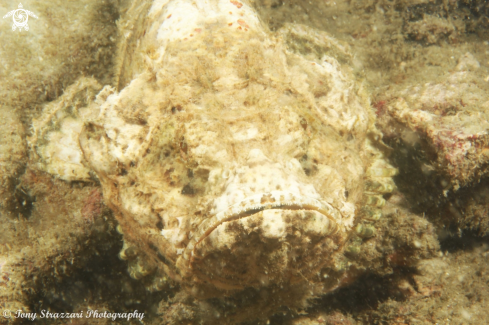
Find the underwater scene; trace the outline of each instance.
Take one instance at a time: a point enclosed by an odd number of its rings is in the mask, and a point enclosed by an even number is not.
[[[489,323],[489,5],[486,0],[43,0],[0,1],[0,296],[0,324],[241,324],[245,325],[484,324]]]

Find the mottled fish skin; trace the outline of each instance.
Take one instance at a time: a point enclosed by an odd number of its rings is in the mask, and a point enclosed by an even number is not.
[[[395,173],[378,148],[373,118],[365,91],[355,82],[348,68],[342,65],[332,56],[317,57],[304,51],[306,42],[326,43],[347,56],[347,49],[327,35],[302,26],[287,25],[275,35],[265,28],[252,6],[244,1],[211,0],[135,2],[120,25],[124,39],[120,46],[117,89],[106,86],[84,113],[69,117],[85,125],[79,134],[70,134],[70,139],[78,138],[79,146],[72,149],[83,156],[76,158],[84,177],[94,176],[100,180],[105,201],[116,214],[125,243],[120,257],[129,261],[130,274],[135,278],[153,279],[153,289],[160,289],[161,279],[168,277],[196,296],[202,298],[226,296],[243,289],[318,283],[326,293],[341,285],[346,275],[342,262],[345,243],[352,235],[367,233],[362,223],[375,221],[383,204],[382,194],[394,189],[391,178]],[[48,142],[33,141],[33,145],[39,149],[49,144],[49,137],[59,139],[64,137],[50,130],[43,133]],[[50,166],[49,170],[67,170]]]

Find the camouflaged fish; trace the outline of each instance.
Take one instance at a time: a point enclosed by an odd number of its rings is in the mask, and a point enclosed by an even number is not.
[[[345,259],[346,242],[353,236],[372,236],[384,201],[381,195],[393,191],[396,170],[386,161],[366,93],[355,79],[348,65],[350,58],[348,47],[327,34],[299,25],[286,25],[274,34],[266,28],[249,2],[231,0],[172,0],[134,3],[120,25],[122,38],[115,87],[98,85],[93,79],[82,79],[73,86],[34,123],[30,144],[37,154],[40,168],[68,181],[98,179],[102,187],[105,202],[114,211],[124,237],[124,247],[119,256],[129,261],[130,274],[155,290],[161,290],[170,282],[176,283],[196,298],[232,297],[249,290],[273,293],[288,292],[287,298],[277,298],[276,305],[302,304],[305,298],[331,291],[345,283],[348,275]],[[89,93],[96,97],[93,101],[83,101]]]

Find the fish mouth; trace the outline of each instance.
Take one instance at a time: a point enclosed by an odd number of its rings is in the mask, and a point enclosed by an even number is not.
[[[291,192],[283,191],[271,191],[269,192],[256,194],[228,207],[202,222],[194,233],[183,253],[183,258],[189,262],[191,268],[194,261],[199,258],[195,251],[198,246],[214,231],[222,224],[253,216],[263,211],[272,210],[302,210],[316,213],[318,216],[322,216],[323,220],[329,220],[330,234],[334,233],[338,231],[338,224],[343,217],[340,211],[329,203],[313,198],[305,197]]]

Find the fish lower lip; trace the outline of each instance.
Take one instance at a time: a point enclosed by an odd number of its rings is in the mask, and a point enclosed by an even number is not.
[[[257,194],[247,198],[235,204],[205,220],[200,224],[197,230],[192,237],[183,254],[183,259],[190,260],[192,257],[194,248],[221,224],[235,220],[248,217],[265,210],[277,209],[288,210],[310,210],[319,212],[335,223],[338,223],[342,216],[338,210],[329,204],[316,199],[304,197],[287,191],[269,191],[271,192]]]

